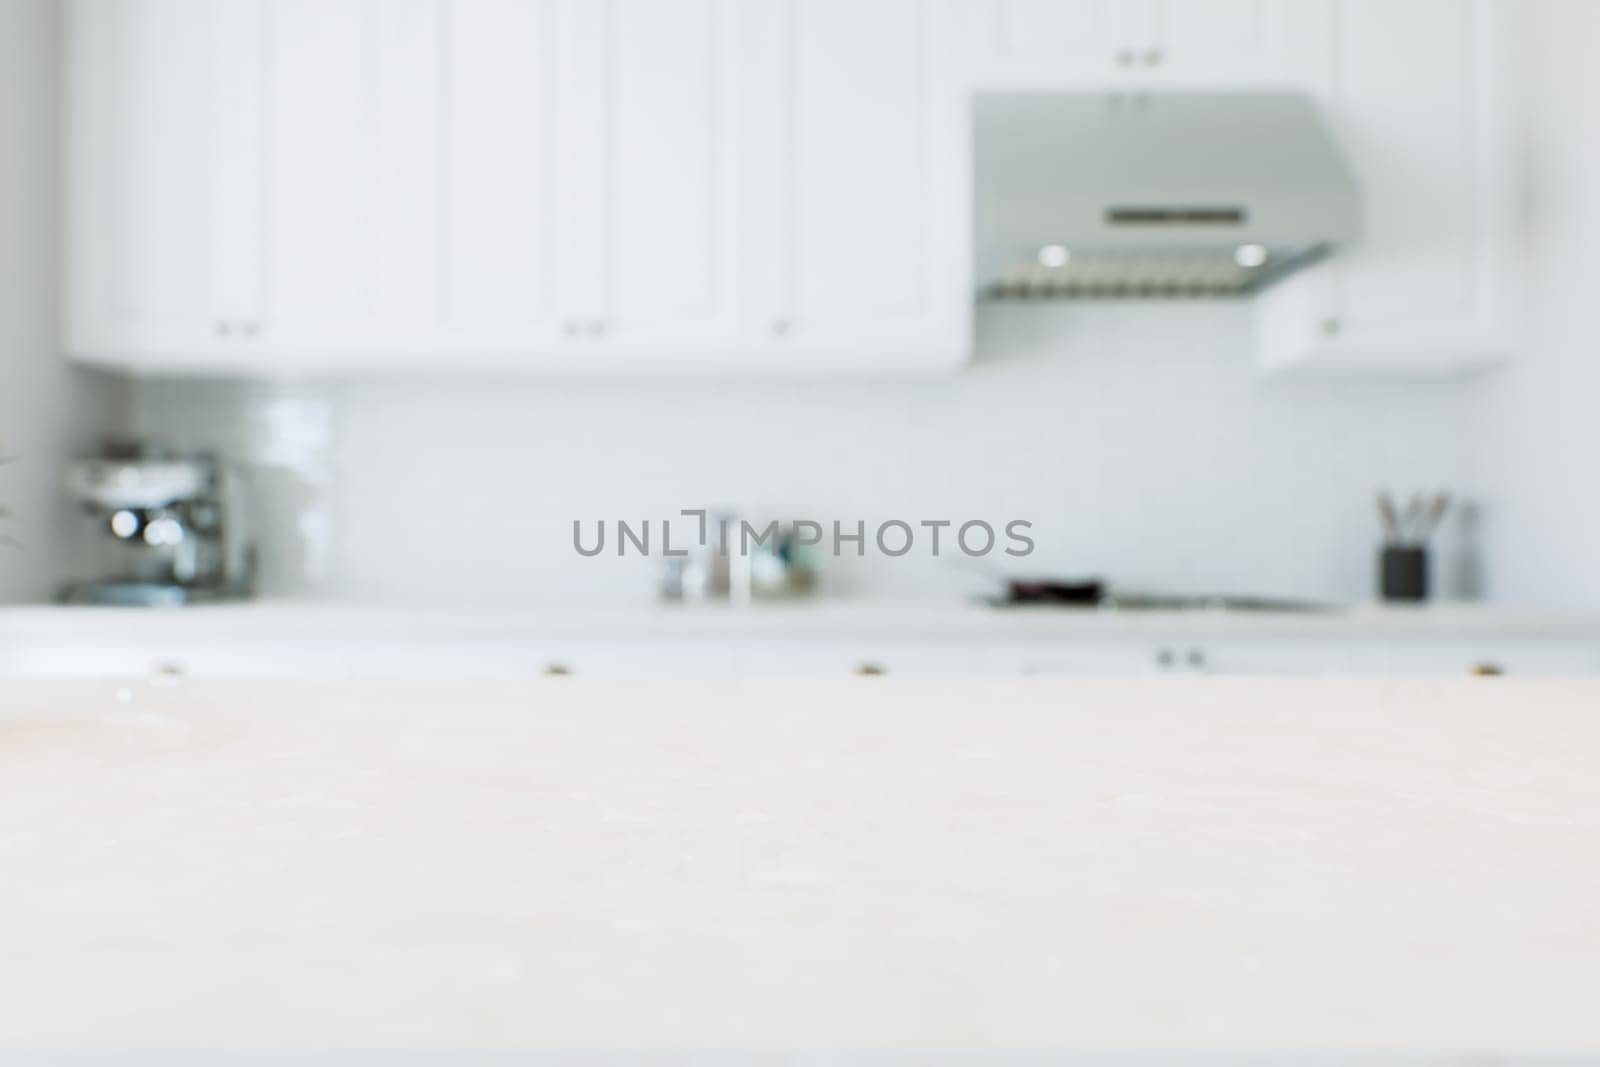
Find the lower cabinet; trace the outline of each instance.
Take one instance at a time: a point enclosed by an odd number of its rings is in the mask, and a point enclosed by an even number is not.
[[[1163,671],[1234,675],[1285,676],[1423,676],[1446,677],[1515,675],[1526,676],[1587,675],[1600,673],[1600,643],[1580,640],[1489,639],[1416,639],[1392,641],[1300,641],[1296,640],[1195,643],[1175,642],[1157,647],[1155,657]]]
[[[1359,677],[1580,676],[1600,674],[1600,641],[1568,639],[1417,639],[1384,642],[1365,640],[1212,640],[1178,638],[1158,641],[1109,639],[1023,642],[870,642],[831,644],[752,644],[735,646],[735,668],[740,678],[813,679],[880,676],[911,679],[985,679],[1125,677],[1180,675],[1292,677],[1342,676]]]
[[[571,679],[640,682],[860,680],[1003,680],[1169,676],[1352,677],[1589,676],[1600,674],[1600,638],[1415,638],[1391,641],[1318,639],[1092,638],[1072,640],[840,639],[730,638],[726,635],[589,637],[573,640],[528,636],[363,638],[355,634],[310,638],[113,636],[109,633],[10,638],[0,643],[0,680],[29,678],[419,681],[523,681]]]

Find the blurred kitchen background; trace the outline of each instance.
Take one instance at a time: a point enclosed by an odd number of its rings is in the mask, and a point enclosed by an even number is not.
[[[991,574],[924,552],[820,559],[817,598],[839,604],[963,603],[1007,576],[1103,580],[1113,589],[1364,605],[1377,598],[1378,492],[1448,491],[1452,504],[1431,547],[1431,600],[1600,620],[1599,323],[1592,309],[1600,275],[1600,6],[1583,0],[929,0],[593,3],[260,0],[231,15],[205,0],[0,0],[0,455],[2,602],[41,605],[82,574],[81,512],[63,488],[66,466],[112,437],[222,454],[246,473],[260,598],[276,603],[438,604],[561,611],[654,603],[661,560],[573,553],[572,521],[661,518],[698,506],[759,519],[1030,519],[1038,550],[1027,560],[990,559]],[[1243,298],[991,298],[983,289],[968,98],[981,92],[1182,93],[1307,92],[1359,191],[1362,234],[1321,261]]]

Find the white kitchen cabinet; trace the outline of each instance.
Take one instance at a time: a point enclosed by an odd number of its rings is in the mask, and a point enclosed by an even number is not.
[[[254,212],[255,204],[240,196],[235,162],[254,145],[243,144],[228,112],[249,98],[250,51],[234,9],[205,0],[97,0],[67,5],[63,28],[65,84],[65,258],[67,262],[65,344],[74,353],[147,358],[171,346],[197,352],[215,346],[219,326],[233,313],[250,312],[249,251],[234,239],[252,236],[222,222],[237,211]]]
[[[732,645],[737,676],[750,679],[811,680],[888,677],[911,680],[1014,677],[1019,673],[1013,660],[1003,648],[972,642],[877,639],[736,640]]]
[[[1292,76],[1297,5],[1286,0],[987,0],[967,5],[969,61],[979,87],[1096,88],[1190,84],[1210,86],[1284,81]]]
[[[417,106],[427,99],[433,8],[426,0],[264,0],[262,10],[261,170],[264,216],[260,232],[264,269],[258,342],[270,350],[298,353],[322,350],[365,352],[403,340],[401,327],[421,288],[414,276],[421,238],[414,207],[427,160],[412,137],[412,126],[427,117]]]
[[[936,370],[963,361],[971,344],[965,113],[951,65],[945,0],[243,0],[75,0],[68,4],[65,346],[71,356],[143,370],[190,369],[267,374],[482,366],[525,371],[683,370],[776,373]]]
[[[953,0],[766,0],[757,6],[746,39],[751,65],[750,97],[767,121],[751,124],[748,162],[753,201],[749,254],[756,322],[766,335],[761,357],[769,364],[843,370],[934,370],[962,363],[969,355],[971,306],[967,108],[954,63]]]
[[[607,255],[601,304],[602,330],[614,350],[624,353],[694,353],[698,348],[725,351],[741,337],[745,272],[738,244],[747,201],[738,166],[742,131],[737,119],[745,71],[737,43],[734,5],[721,0],[613,0],[609,13],[606,57],[594,67],[605,74],[599,95],[604,111],[603,161],[591,170],[603,175],[605,215],[599,229]]]
[[[441,351],[464,351],[478,357],[505,355],[509,366],[532,351],[548,356],[580,350],[584,339],[598,329],[604,252],[598,240],[603,214],[599,181],[582,169],[598,160],[600,122],[594,81],[578,79],[581,63],[603,52],[602,26],[573,4],[550,0],[449,0],[441,5],[437,109],[439,226],[436,337]]]
[[[1328,46],[1321,61],[1306,70],[1307,81],[1353,170],[1362,196],[1363,234],[1327,262],[1268,289],[1258,299],[1258,346],[1262,366],[1408,374],[1452,371],[1500,358],[1509,351],[1509,325],[1514,301],[1512,153],[1507,144],[1508,81],[1502,68],[1506,32],[1497,0],[1409,0],[1404,5],[1368,0],[1336,0],[1329,12]]]
[[[31,608],[0,614],[0,679],[56,677],[436,680],[473,679],[798,680],[910,680],[1223,675],[1461,678],[1498,672],[1510,676],[1592,676],[1600,674],[1600,630],[1590,623],[1505,617],[1499,622],[1445,609],[1419,609],[1414,618],[1388,611],[1313,619],[1217,617],[1063,618],[1060,629],[1042,615],[1033,633],[1006,632],[1012,622],[974,617],[943,633],[906,634],[903,620],[841,614],[795,605],[789,625],[780,614],[686,610],[603,619],[579,614],[564,623],[541,612],[523,615],[365,610],[261,604],[149,613],[121,609]]]
[[[731,7],[720,0],[613,0],[608,4],[528,0],[453,0],[443,5],[442,138],[443,256],[440,347],[473,355],[502,353],[507,365],[563,363],[582,367],[624,354],[645,357],[727,348],[741,329],[739,231],[745,201],[737,172],[739,74]]]
[[[408,132],[419,79],[426,73],[430,4],[413,0],[239,0],[226,4],[186,0],[84,0],[66,5],[65,347],[70,354],[143,368],[281,369],[297,353],[371,350],[395,342],[419,288],[407,273],[417,257],[400,254],[416,240],[410,176],[422,165]]]
[[[964,115],[934,0],[612,0],[602,3],[453,0],[445,110],[447,186],[444,351],[506,353],[508,366],[586,371],[714,370],[740,374],[933,370],[964,360],[971,345],[966,228],[947,224],[967,212]]]
[[[1161,643],[1155,651],[1162,671],[1227,675],[1290,676],[1402,676],[1465,677],[1478,675],[1543,676],[1589,676],[1600,672],[1600,644],[1582,639],[1489,637],[1415,638],[1379,641],[1368,639],[1336,640],[1279,639],[1275,640],[1175,640]]]

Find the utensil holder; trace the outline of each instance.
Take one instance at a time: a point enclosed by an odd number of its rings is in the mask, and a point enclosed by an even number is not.
[[[1389,601],[1415,602],[1425,600],[1428,594],[1428,552],[1426,547],[1418,545],[1390,545],[1383,548],[1380,554],[1380,574],[1379,589],[1382,599]]]

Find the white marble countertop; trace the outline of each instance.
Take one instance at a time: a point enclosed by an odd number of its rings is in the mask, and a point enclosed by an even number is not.
[[[668,637],[983,639],[1116,639],[1180,636],[1203,637],[1341,639],[1489,637],[1537,639],[1600,639],[1600,617],[1546,610],[1451,602],[1417,605],[1356,604],[1323,611],[1272,612],[1212,610],[1160,611],[1039,606],[996,608],[974,601],[903,602],[833,599],[772,603],[746,607],[666,604],[652,600],[616,605],[550,604],[522,608],[361,604],[351,602],[280,599],[171,609],[141,609],[50,606],[0,607],[0,639],[121,635],[257,639],[308,636],[471,638],[484,635],[581,639],[650,639]]]
[[[1600,683],[1513,680],[1293,682],[1183,678],[1116,682],[625,686],[562,680],[518,685],[0,684],[0,1062],[18,1048],[204,1049],[208,1064],[241,1047],[368,1049],[957,1049],[986,1064],[998,1049],[1302,1053],[1450,1055],[1600,1050]]]

